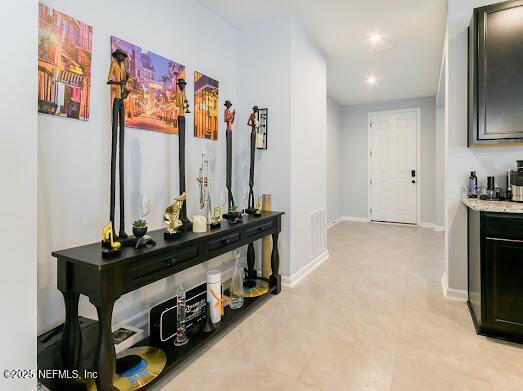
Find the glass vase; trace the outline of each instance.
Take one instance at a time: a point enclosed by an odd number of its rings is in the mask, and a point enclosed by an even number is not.
[[[240,262],[240,254],[238,251],[234,251],[235,264],[234,265],[231,283],[230,290],[230,303],[229,305],[231,309],[238,309],[242,307],[244,301],[243,286],[242,268]]]

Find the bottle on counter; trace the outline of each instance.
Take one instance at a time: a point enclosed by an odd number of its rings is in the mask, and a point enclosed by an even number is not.
[[[475,171],[472,171],[470,176],[468,179],[468,194],[467,194],[469,198],[477,198],[478,182],[477,176]]]

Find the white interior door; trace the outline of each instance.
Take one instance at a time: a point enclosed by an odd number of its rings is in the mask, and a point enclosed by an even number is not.
[[[370,208],[371,220],[415,224],[417,223],[418,204],[417,199],[418,184],[417,159],[417,137],[418,111],[413,109],[408,111],[375,113],[370,116],[369,130],[370,152],[370,182],[369,189],[371,193],[369,198],[371,203]]]

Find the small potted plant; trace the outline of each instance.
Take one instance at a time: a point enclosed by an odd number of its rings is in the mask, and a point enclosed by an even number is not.
[[[148,229],[146,220],[142,219],[133,222],[132,226],[133,232],[136,238],[140,238],[144,236],[146,234],[147,230]]]

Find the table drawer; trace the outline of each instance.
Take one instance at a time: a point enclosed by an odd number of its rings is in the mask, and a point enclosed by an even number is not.
[[[138,261],[129,267],[126,273],[126,283],[127,289],[135,289],[138,287],[143,286],[163,278],[192,266],[198,262],[201,256],[201,248],[198,244],[181,248],[171,252],[146,260],[142,262]]]
[[[271,219],[253,228],[247,229],[246,232],[246,238],[248,239],[252,239],[252,238],[265,236],[266,234],[274,229],[275,220]]]
[[[228,248],[233,247],[238,247],[234,245],[241,240],[241,230],[236,232],[221,236],[215,239],[209,240],[208,244],[208,248],[209,258],[213,258],[213,257],[221,254],[228,251]]]
[[[523,215],[517,214],[487,213],[486,212],[485,219],[484,232],[487,237],[514,239],[523,239]]]

